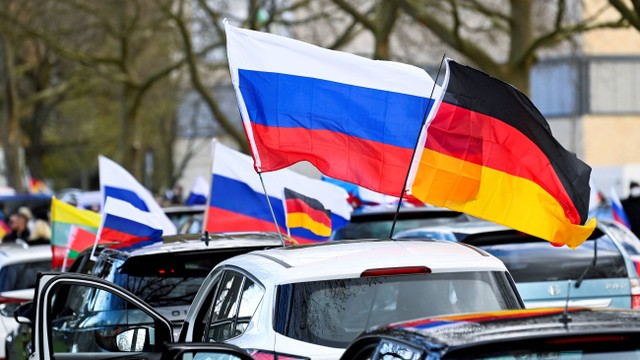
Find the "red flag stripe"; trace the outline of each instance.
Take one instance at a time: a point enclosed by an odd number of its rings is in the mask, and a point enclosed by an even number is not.
[[[261,166],[270,171],[282,169],[298,162],[309,161],[321,172],[335,178],[350,182],[381,193],[397,196],[402,192],[406,175],[408,171],[413,150],[354,137],[325,130],[314,130],[299,128],[286,128],[274,127],[252,124],[255,129],[255,141],[259,149],[263,149],[260,153]],[[273,143],[278,143],[278,151],[267,151]],[[308,149],[310,137],[314,139],[314,149]],[[343,151],[346,147],[353,150],[347,157]],[[359,171],[354,173],[352,163],[357,163]],[[288,143],[283,143],[278,139],[296,139]]]

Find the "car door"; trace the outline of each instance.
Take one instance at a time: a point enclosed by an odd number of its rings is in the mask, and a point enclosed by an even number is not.
[[[36,306],[33,360],[63,360],[68,359],[79,360],[86,359],[97,360],[108,359],[191,360],[196,359],[219,360],[252,360],[248,354],[235,346],[227,344],[180,343],[172,345],[171,325],[169,321],[157,313],[148,305],[123,288],[93,276],[81,274],[72,274],[40,273],[36,287]]]
[[[171,323],[158,314],[146,304],[127,291],[102,279],[82,274],[67,274],[41,273],[38,278],[36,293],[36,308],[34,342],[34,350],[37,360],[92,359],[160,359],[163,344],[172,342]]]

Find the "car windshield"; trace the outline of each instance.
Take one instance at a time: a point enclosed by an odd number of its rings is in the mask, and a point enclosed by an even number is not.
[[[374,218],[370,220],[359,222],[355,222],[359,219],[354,219],[346,226],[335,232],[332,236],[333,240],[344,239],[385,239],[389,237],[393,223],[393,217],[381,219]],[[393,233],[398,233],[406,230],[427,227],[443,225],[458,221],[466,221],[464,217],[453,218],[450,216],[439,218],[401,218],[397,220]]]
[[[44,260],[46,261],[29,262],[12,264],[4,266],[0,270],[0,292],[16,290],[29,289],[34,288],[38,272],[51,271],[51,260]]]
[[[595,240],[587,241],[574,250],[566,247],[555,248],[545,241],[533,241],[529,238],[524,238],[516,241],[490,245],[476,245],[502,260],[514,279],[516,283],[573,280],[580,278],[588,266],[593,263]],[[618,278],[623,278],[628,276],[627,270],[623,256],[610,238],[600,233],[597,243],[597,257],[596,266],[588,271],[583,279]]]
[[[276,331],[284,335],[301,341],[334,347],[345,348],[356,336],[369,327],[437,315],[521,308],[518,299],[505,272],[490,272],[467,272],[368,277],[351,279],[342,279],[296,283],[279,286],[276,319]]]

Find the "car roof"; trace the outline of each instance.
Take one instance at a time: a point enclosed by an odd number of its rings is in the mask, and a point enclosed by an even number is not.
[[[114,249],[105,249],[100,256],[107,257],[123,257],[125,258],[143,256],[151,256],[159,254],[202,251],[210,250],[234,248],[255,248],[281,246],[281,241],[280,237],[277,233],[257,232],[239,232],[237,233],[225,233],[209,234],[209,241],[207,242],[202,239],[202,235],[198,234],[183,234],[168,236],[163,236],[163,241],[136,249],[129,251],[122,251]]]
[[[51,245],[35,245],[24,247],[17,244],[0,244],[0,266],[6,264],[11,264],[41,260],[47,260],[52,258]]]
[[[455,315],[418,320],[390,325],[367,331],[363,336],[386,336],[390,335],[407,338],[418,339],[425,344],[437,347],[444,345],[451,351],[476,345],[482,345],[493,342],[512,341],[523,339],[546,338],[558,338],[564,335],[574,335],[598,333],[623,332],[640,332],[640,312],[620,309],[596,309],[574,308],[565,309],[561,308],[546,308],[542,309],[510,310],[497,312]]]
[[[316,244],[256,251],[227,260],[222,264],[239,266],[249,271],[261,281],[275,284],[323,279],[334,279],[359,277],[363,271],[370,269],[416,266],[426,266],[433,272],[476,271],[506,271],[504,264],[490,254],[469,245],[444,241],[420,240],[405,240],[401,241],[369,239],[365,240],[350,240],[332,241]]]

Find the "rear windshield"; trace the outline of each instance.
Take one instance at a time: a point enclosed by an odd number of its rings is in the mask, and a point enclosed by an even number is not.
[[[51,271],[52,265],[50,260],[43,261],[20,263],[3,266],[0,270],[0,292],[16,290],[29,289],[34,288],[37,277],[37,273],[40,272]]]
[[[128,269],[119,262],[100,262],[94,269],[95,275],[108,280],[130,291],[153,307],[161,307],[187,305],[191,304],[200,286],[211,269],[218,263],[217,259],[189,259],[176,256],[174,261],[168,262],[157,259],[154,266],[134,266]]]
[[[546,241],[532,241],[527,238],[522,241],[511,242],[492,245],[482,245],[478,247],[494,255],[504,262],[516,283],[549,281],[572,280],[578,279],[589,265],[593,262],[595,240],[588,240],[576,249],[570,249],[566,247],[553,247]],[[623,256],[610,238],[601,234],[597,241],[597,257],[596,266],[586,273],[585,279],[618,278],[628,277],[628,274]]]
[[[280,334],[303,341],[333,347],[346,348],[351,341],[364,330],[370,327],[430,316],[481,311],[492,311],[520,308],[519,301],[505,272],[460,272],[395,276],[387,276],[331,280],[288,284],[279,286],[275,330]]]

